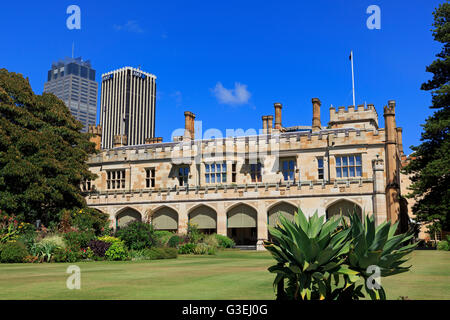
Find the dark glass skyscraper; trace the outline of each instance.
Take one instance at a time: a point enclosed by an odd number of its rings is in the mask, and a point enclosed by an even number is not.
[[[83,61],[81,57],[77,58],[66,58],[53,63],[51,68],[48,72],[47,81],[44,86],[44,92],[52,93],[65,102],[74,117],[84,125],[83,131],[86,132],[89,124],[96,124],[98,82],[95,81],[95,75],[96,71],[93,69],[89,60]]]

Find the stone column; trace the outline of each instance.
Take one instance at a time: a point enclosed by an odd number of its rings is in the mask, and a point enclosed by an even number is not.
[[[257,215],[257,250],[266,250],[263,246],[263,240],[267,240],[268,238],[268,230],[267,225],[268,221],[267,216],[267,210],[264,201],[260,201],[258,202]]]
[[[217,234],[227,236],[227,217],[224,202],[220,201],[222,202],[218,202],[217,207]]]
[[[375,216],[376,226],[387,220],[386,205],[385,183],[384,176],[384,162],[381,158],[372,160],[373,178],[373,195],[372,199],[373,209],[373,213]]]
[[[181,234],[186,234],[187,232],[188,214],[186,206],[186,204],[182,203],[179,205],[178,214],[178,233]]]
[[[398,149],[399,151],[401,156],[402,156],[404,152],[403,151],[402,135],[402,131],[403,131],[401,127],[397,127],[396,129],[397,135],[397,141]]]
[[[396,134],[395,113],[395,100],[390,100],[387,106],[384,107],[385,129],[385,138],[386,178],[386,197],[387,219],[394,223],[398,221],[400,212],[399,197],[398,172],[399,168],[398,168],[396,140],[397,132]]]

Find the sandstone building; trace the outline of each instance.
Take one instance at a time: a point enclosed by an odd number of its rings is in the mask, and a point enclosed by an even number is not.
[[[330,108],[330,121],[326,127],[322,126],[320,117],[321,103],[318,98],[312,99],[313,117],[311,126],[286,127],[282,125],[282,104],[274,103],[275,117],[268,115],[262,117],[262,130],[258,135],[207,139],[195,139],[194,124],[195,114],[185,111],[185,133],[171,142],[162,142],[161,138],[147,139],[145,144],[126,146],[119,135],[114,136],[114,148],[102,150],[88,159],[90,170],[99,176],[95,181],[86,181],[83,185],[88,205],[110,215],[114,227],[119,227],[134,219],[150,220],[156,229],[186,232],[188,222],[196,223],[203,232],[214,232],[232,237],[239,244],[261,246],[263,240],[268,238],[267,225],[275,224],[280,211],[290,218],[300,205],[305,214],[311,215],[317,210],[319,214],[328,217],[355,209],[360,215],[374,214],[378,223],[388,220],[397,221],[402,219],[400,207],[400,181],[399,170],[404,159],[402,141],[402,129],[395,125],[395,101],[391,100],[384,108],[385,128],[378,128],[378,115],[373,105]],[[94,134],[93,140],[100,146],[102,128],[91,126],[89,130]]]

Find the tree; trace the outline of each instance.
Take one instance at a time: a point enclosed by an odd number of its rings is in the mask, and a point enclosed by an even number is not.
[[[86,207],[85,198],[81,195],[80,184],[82,180],[97,177],[89,171],[86,162],[89,154],[95,152],[95,145],[89,141],[89,134],[80,132],[82,124],[75,119],[62,101],[52,94],[46,93],[39,95],[34,94],[28,81],[20,74],[9,72],[5,69],[0,69],[0,210],[7,214],[14,214],[25,221],[33,223],[38,218],[45,224],[59,221],[60,215],[64,209],[81,208]]]
[[[437,59],[425,69],[433,74],[432,79],[422,84],[421,89],[432,92],[432,104],[431,109],[436,110],[433,115],[426,119],[421,136],[422,144],[412,147],[413,152],[410,163],[405,167],[404,172],[411,175],[411,191],[408,195],[409,198],[415,198],[416,202],[413,207],[413,212],[419,222],[430,222],[432,229],[443,230],[449,230],[450,192],[450,141],[449,137],[450,111],[449,105],[450,95],[450,56],[450,4],[444,2],[434,11],[433,35],[435,40],[443,44],[442,51],[436,55]]]

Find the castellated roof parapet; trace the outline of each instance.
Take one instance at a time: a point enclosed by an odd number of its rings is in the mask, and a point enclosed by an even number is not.
[[[94,134],[97,135],[101,135],[102,133],[102,126],[100,125],[89,125],[88,128],[88,133]]]
[[[387,115],[395,115],[395,108],[396,104],[395,100],[389,100],[388,102],[388,106],[384,106],[384,114]]]
[[[337,146],[342,146],[350,144],[378,144],[383,142],[384,135],[375,135],[376,131],[369,129],[343,128],[337,129],[323,129],[317,132],[293,132],[278,134],[269,134],[265,135],[232,137],[201,140],[193,140],[177,142],[163,142],[151,144],[146,144],[131,146],[122,145],[118,144],[114,149],[105,149],[100,153],[95,155],[91,155],[89,162],[94,163],[114,161],[119,161],[125,159],[131,160],[158,159],[168,159],[189,158],[197,157],[200,154],[208,154],[221,155],[223,151],[227,154],[262,153],[266,152],[287,151],[298,152],[301,150],[325,148],[330,138]]]
[[[352,105],[346,109],[345,106],[339,106],[336,111],[336,108],[332,106],[330,108],[330,123],[331,128],[339,128],[351,126],[359,127],[364,127],[364,123],[368,123],[368,128],[378,128],[378,115],[376,110],[373,104],[367,104],[367,108],[363,105],[354,106]]]

